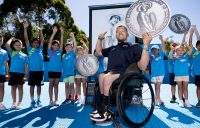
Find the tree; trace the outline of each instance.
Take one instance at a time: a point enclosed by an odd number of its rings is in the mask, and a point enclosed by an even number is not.
[[[53,24],[60,26],[61,24],[64,28],[66,33],[65,34],[65,38],[69,38],[69,34],[71,30],[72,31],[75,32],[75,36],[78,41],[80,37],[81,38],[84,38],[88,45],[88,38],[87,38],[85,33],[78,28],[74,23],[74,21],[72,17],[71,18],[71,13],[69,9],[65,4],[65,0],[4,0],[4,1],[0,6],[0,26],[1,32],[4,35],[9,33],[9,35],[15,36],[18,38],[23,39],[23,28],[22,23],[24,18],[28,19],[31,24],[28,30],[29,37],[32,38],[37,36],[38,35],[37,30],[37,28],[43,26],[43,31],[45,39],[49,38],[52,31],[51,29]],[[54,38],[59,39],[59,35],[58,35]]]

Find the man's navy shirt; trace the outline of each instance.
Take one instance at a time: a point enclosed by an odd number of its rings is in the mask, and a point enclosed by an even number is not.
[[[104,73],[110,72],[119,74],[124,73],[126,69],[130,64],[134,62],[138,62],[140,60],[142,53],[142,47],[138,44],[131,45],[123,42],[124,43],[118,43],[118,45],[114,46],[112,46],[108,48],[102,50],[102,53],[104,57],[108,57],[108,64],[107,71]]]

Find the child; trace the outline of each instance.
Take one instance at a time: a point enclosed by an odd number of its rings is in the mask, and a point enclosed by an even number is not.
[[[76,69],[76,77],[75,75],[76,81],[76,93],[75,100],[78,100],[78,106],[83,105],[85,104],[86,88],[86,77],[81,75]],[[80,41],[82,45],[83,46],[78,46],[77,48],[77,52],[76,61],[81,55],[86,54],[88,53],[88,49],[84,41],[81,39]],[[84,96],[81,98],[81,84],[82,82]]]
[[[195,81],[194,82],[197,87],[196,92],[197,97],[198,101],[196,105],[197,108],[200,108],[200,39],[199,32],[197,30],[196,26],[193,26],[190,31],[189,45],[193,48],[192,56],[193,62],[193,66],[195,78]],[[196,46],[196,50],[193,46],[192,41],[192,37],[194,32],[195,32],[197,39]]]
[[[74,92],[75,94],[74,85],[75,77],[76,57],[76,40],[74,36],[74,34],[72,31],[70,34],[71,39],[68,39],[67,43],[65,44],[65,48],[66,54],[63,55],[62,59],[63,75],[63,81],[65,84],[65,92],[66,98],[64,102],[61,104],[67,104],[72,103],[73,106],[74,102]]]
[[[160,87],[163,81],[164,75],[165,75],[164,60],[164,52],[166,51],[165,48],[165,40],[164,42],[163,37],[161,34],[160,37],[159,37],[162,43],[162,49],[161,51],[158,45],[153,45],[151,48],[151,54],[150,58],[151,68],[151,78],[152,76],[151,80],[155,85],[155,97],[156,105],[161,106],[159,105],[164,105],[164,102],[161,100],[160,95]]]
[[[48,70],[49,82],[49,92],[50,102],[50,106],[58,106],[58,86],[61,75],[61,69],[62,71],[61,64],[61,58],[63,46],[63,40],[64,30],[61,26],[60,29],[61,33],[60,42],[57,40],[53,40],[54,37],[58,30],[58,29],[55,25],[53,28],[53,32],[49,40],[48,48],[49,62]],[[55,100],[53,102],[53,89],[54,91]]]
[[[174,47],[171,43],[170,49],[171,48],[169,55],[170,58],[174,60],[174,65],[175,81],[177,82],[178,86],[178,91],[179,101],[180,99],[179,104],[180,107],[184,107],[183,99],[183,95],[185,99],[185,104],[187,108],[192,107],[189,102],[188,99],[188,91],[189,73],[189,69],[188,65],[190,56],[192,51],[192,48],[184,42],[182,42],[182,44],[178,46]],[[189,49],[187,53],[185,55],[185,47],[183,46],[187,46],[188,50]],[[173,58],[173,53],[175,50],[175,55]]]
[[[42,51],[43,49],[44,38],[43,37],[42,31],[40,31],[40,40],[36,38],[33,39],[30,45],[27,32],[27,29],[29,25],[27,21],[24,21],[23,25],[24,27],[24,37],[27,49],[28,56],[29,60],[28,64],[29,68],[29,76],[28,85],[30,85],[30,91],[31,103],[31,107],[42,107],[40,99],[41,91],[41,87],[43,79],[44,70],[43,53]],[[37,87],[37,101],[34,100],[34,92],[35,84]],[[36,105],[37,103],[37,106]]]
[[[4,83],[6,80],[7,75],[8,77],[8,69],[9,71],[8,67],[8,63],[7,61],[9,60],[7,52],[1,48],[1,47],[3,44],[3,36],[0,35],[0,106],[0,110],[5,110],[6,108],[3,103],[4,93]]]
[[[12,38],[10,38],[6,43],[6,48],[11,58],[10,71],[9,70],[10,76],[10,78],[8,84],[9,85],[11,86],[11,91],[13,102],[12,106],[10,107],[13,109],[20,109],[24,106],[22,104],[23,92],[23,85],[27,75],[28,69],[27,62],[28,64],[28,58],[26,54],[22,53],[21,48],[22,50],[22,44],[21,40]],[[18,90],[19,100],[17,105],[16,103],[16,92],[17,88]],[[11,42],[13,43],[13,51],[10,46]]]

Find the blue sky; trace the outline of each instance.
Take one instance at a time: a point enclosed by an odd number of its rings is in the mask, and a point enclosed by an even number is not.
[[[86,32],[87,35],[89,35],[89,10],[88,6],[95,5],[100,5],[111,4],[122,3],[133,2],[137,0],[65,0],[67,5],[70,9],[76,25],[81,29]],[[168,5],[171,11],[171,15],[178,14],[182,14],[187,16],[190,20],[192,25],[197,25],[197,28],[200,32],[200,17],[199,10],[200,0],[164,0]],[[176,34],[174,33],[167,27],[163,33],[162,34],[164,37],[174,35],[173,41],[180,42],[182,39],[182,34]],[[159,41],[158,37],[155,37],[152,42],[153,43],[159,43]],[[193,42],[196,42],[196,37],[194,36]],[[190,37],[188,36],[187,35],[188,38],[187,39]]]

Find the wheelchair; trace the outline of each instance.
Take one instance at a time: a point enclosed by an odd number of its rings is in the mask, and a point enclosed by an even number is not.
[[[121,127],[119,122],[118,120],[118,116],[122,120],[124,124],[130,127],[141,127],[145,125],[150,119],[153,113],[155,102],[153,89],[150,82],[142,73],[138,68],[136,63],[132,63],[127,69],[124,74],[120,75],[120,77],[114,81],[111,87],[110,92],[110,104],[113,106],[117,105],[116,106],[115,108],[111,107],[107,109],[107,112],[111,115],[111,119],[113,122],[115,126],[115,128],[119,128]],[[95,104],[94,102],[96,109],[99,105],[98,100],[99,89],[97,86],[95,97]]]

